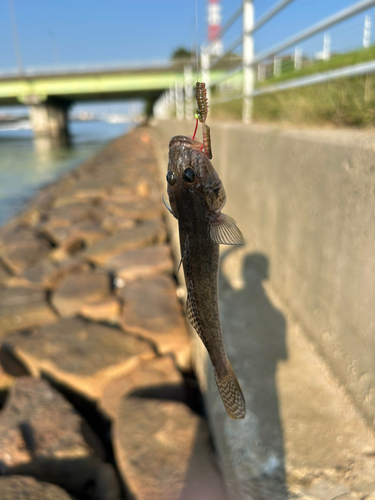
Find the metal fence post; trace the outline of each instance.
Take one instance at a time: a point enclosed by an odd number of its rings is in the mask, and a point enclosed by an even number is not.
[[[183,120],[184,116],[184,105],[183,92],[183,88],[182,83],[178,80],[176,80],[175,85],[175,93],[176,113],[176,118],[179,120]]]
[[[322,58],[325,62],[326,61],[330,59],[331,47],[331,38],[329,34],[325,32],[323,40],[323,45]]]
[[[250,123],[252,118],[253,106],[253,99],[251,95],[254,89],[254,69],[251,64],[254,57],[254,44],[252,31],[254,26],[254,6],[252,0],[244,0],[243,3],[243,114],[242,118],[244,123]]]
[[[177,116],[176,115],[176,110],[175,93],[175,89],[171,87],[170,88],[168,94],[168,117],[174,116],[173,117]]]
[[[210,103],[210,97],[211,93],[210,88],[210,75],[209,71],[210,61],[210,53],[208,47],[202,47],[201,56],[201,66],[202,82],[206,83],[207,95],[208,100]]]
[[[184,75],[185,97],[185,116],[186,120],[191,120],[194,118],[193,111],[193,73],[191,64],[184,67]]]
[[[298,47],[295,48],[294,61],[294,69],[296,70],[300,70],[302,67],[302,49]]]
[[[371,16],[367,15],[365,17],[364,27],[363,38],[363,48],[367,48],[370,46],[371,34]]]
[[[282,72],[282,57],[278,56],[275,56],[274,59],[273,72],[276,77],[280,76]]]

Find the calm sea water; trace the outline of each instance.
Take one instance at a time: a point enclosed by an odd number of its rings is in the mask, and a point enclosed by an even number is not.
[[[69,125],[72,136],[72,145],[68,148],[51,149],[49,143],[43,139],[34,142],[31,130],[25,129],[0,129],[0,226],[23,208],[25,204],[37,191],[41,187],[60,177],[64,173],[74,168],[99,151],[108,142],[114,138],[125,133],[131,125],[126,123],[116,124],[101,122],[74,122]]]

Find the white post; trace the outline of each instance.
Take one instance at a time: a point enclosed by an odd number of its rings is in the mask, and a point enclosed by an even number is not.
[[[365,17],[364,27],[363,38],[363,48],[367,48],[370,46],[371,32],[371,16],[367,15]]]
[[[263,82],[266,78],[266,65],[261,63],[259,63],[258,66],[258,80],[259,82]]]
[[[182,83],[178,80],[176,80],[175,85],[175,93],[176,113],[176,118],[179,120],[183,120],[184,116],[184,105],[183,92],[183,88]]]
[[[253,99],[251,95],[254,89],[254,69],[251,63],[252,63],[254,55],[254,44],[252,31],[254,26],[254,6],[252,0],[243,0],[243,108],[242,119],[244,123],[250,123],[253,112]]]
[[[201,68],[202,82],[206,83],[207,96],[209,103],[210,101],[211,94],[210,89],[210,74],[209,70],[210,62],[210,53],[207,47],[202,47],[201,54]]]
[[[323,47],[322,58],[325,62],[326,61],[330,59],[331,45],[331,38],[329,34],[327,33],[324,34],[323,43]]]
[[[296,70],[300,70],[302,67],[302,48],[295,47],[294,62],[294,69]]]
[[[194,118],[193,107],[193,73],[191,64],[184,67],[184,75],[185,97],[185,116],[186,120],[191,120]]]
[[[169,90],[168,95],[168,117],[171,117],[171,115],[174,115],[175,117],[176,111],[175,92],[175,89],[171,87]]]
[[[280,57],[274,56],[274,76],[279,76],[281,75],[282,65],[282,58]]]

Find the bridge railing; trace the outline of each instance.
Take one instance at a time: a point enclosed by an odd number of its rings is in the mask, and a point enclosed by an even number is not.
[[[375,0],[362,0],[316,23],[257,54],[254,50],[254,34],[290,4],[299,0],[280,0],[255,22],[253,0],[243,0],[242,4],[229,18],[215,39],[208,46],[201,48],[201,76],[208,89],[216,89],[211,104],[217,104],[242,99],[242,118],[245,123],[251,122],[253,111],[253,98],[268,93],[325,82],[344,77],[358,76],[375,72],[375,62],[370,49],[372,39],[370,9],[375,6]],[[164,118],[174,114],[180,119],[191,117],[191,83],[188,70],[184,82],[176,81],[175,87],[166,92],[156,103],[154,110],[157,117]],[[241,31],[220,57],[213,56],[213,47],[241,17],[242,21]],[[227,70],[218,78],[212,79],[212,73],[218,63],[242,46],[242,56],[232,68]],[[357,51],[362,48],[364,53],[353,57],[354,63],[342,64],[337,56]],[[185,87],[185,115],[184,112],[184,91]],[[324,64],[332,59],[332,65]],[[363,18],[358,15],[365,13]]]

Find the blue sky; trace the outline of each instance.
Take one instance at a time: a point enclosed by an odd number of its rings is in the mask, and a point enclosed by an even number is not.
[[[16,67],[10,18],[9,1],[13,1],[17,21],[22,58],[25,67],[38,67],[92,65],[168,59],[175,48],[181,45],[192,49],[196,42],[195,15],[195,0],[0,0],[0,71]],[[357,2],[359,0],[295,0],[255,35],[255,52],[261,51],[338,11]],[[343,51],[358,47],[361,41],[364,13],[331,30],[333,51]],[[198,39],[199,45],[206,41],[207,25],[207,0],[198,0]],[[108,104],[77,104],[78,108],[105,111],[116,110],[126,112],[129,108],[127,102]],[[322,49],[322,33],[302,45],[304,54],[313,54]],[[254,0],[256,19],[273,6],[280,0]],[[221,0],[224,22],[239,6],[242,0]],[[223,39],[226,46],[236,39],[241,31],[240,19]],[[375,41],[375,9],[372,9],[374,35],[371,41]],[[0,111],[16,110],[3,107]],[[24,108],[19,108],[19,112],[24,112]]]
[[[57,64],[68,65],[88,64],[143,60],[148,61],[168,58],[174,48],[180,45],[191,47],[195,42],[195,0],[13,0],[16,12],[22,56],[25,66],[49,66]],[[258,33],[256,39],[256,47],[258,51],[343,8],[356,2],[356,0],[296,0],[276,18]],[[0,5],[0,69],[16,67],[12,40],[8,0],[1,0]],[[199,42],[204,41],[206,32],[206,0],[198,0],[199,28]],[[279,0],[255,0],[255,9],[257,18]],[[240,4],[240,0],[222,0],[223,14],[225,20]],[[235,38],[235,28],[227,37],[228,41]]]

